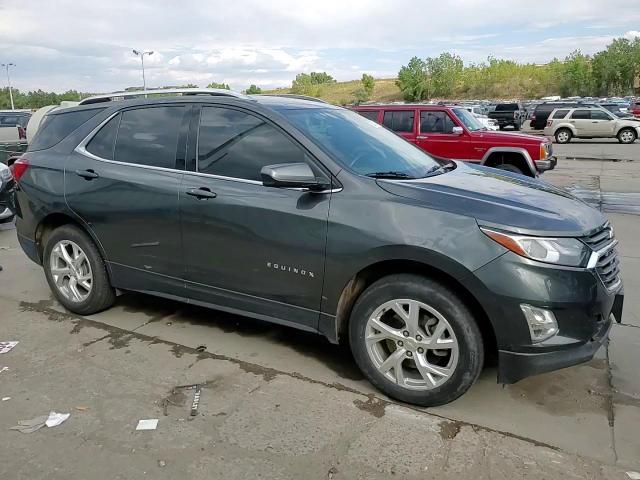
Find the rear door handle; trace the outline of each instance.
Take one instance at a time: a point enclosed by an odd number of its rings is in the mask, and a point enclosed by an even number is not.
[[[99,174],[98,174],[94,171],[90,169],[86,170],[75,170],[76,175],[77,175],[84,178],[88,180],[94,179],[99,177]]]
[[[193,196],[199,199],[203,199],[216,198],[217,194],[213,192],[207,187],[201,187],[199,188],[192,188],[186,191],[187,195]]]

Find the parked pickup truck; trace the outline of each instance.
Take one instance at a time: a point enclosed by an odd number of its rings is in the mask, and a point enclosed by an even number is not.
[[[353,108],[361,115],[383,125],[435,157],[472,162],[534,177],[543,172],[554,168],[557,162],[552,153],[552,145],[548,138],[528,135],[502,132],[490,132],[469,112],[464,107],[439,105],[367,105]]]
[[[488,114],[489,118],[495,120],[501,130],[508,126],[512,126],[515,130],[519,130],[526,117],[524,108],[519,103],[504,103],[496,105],[496,109]]]

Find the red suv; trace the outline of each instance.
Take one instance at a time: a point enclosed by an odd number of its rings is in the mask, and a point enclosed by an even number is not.
[[[547,138],[516,133],[488,131],[472,114],[462,107],[437,105],[368,105],[356,107],[353,109],[365,117],[382,124],[435,157],[472,162],[534,177],[543,172],[554,168],[557,162],[556,158],[552,155],[552,144]]]
[[[633,99],[630,106],[630,110],[633,115],[638,118],[640,118],[640,98],[637,98]]]

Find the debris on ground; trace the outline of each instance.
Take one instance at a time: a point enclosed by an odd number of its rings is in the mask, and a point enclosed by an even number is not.
[[[17,430],[23,433],[33,433],[46,425],[48,427],[54,427],[59,425],[68,419],[70,415],[70,413],[65,414],[52,411],[47,415],[41,415],[31,419],[18,421],[17,426],[10,427],[11,430]]]
[[[7,397],[9,396],[5,397],[2,397],[1,401],[2,399],[2,403],[3,402],[7,401],[11,399],[11,397]]]
[[[200,400],[201,392],[201,386],[199,385],[195,385],[195,389],[194,396],[190,412],[190,416],[196,416],[198,413],[198,409]]]
[[[139,421],[137,425],[136,430],[155,430],[157,427],[158,423],[158,419],[144,419]]]
[[[207,347],[206,345],[199,345],[196,349],[197,352],[202,353],[206,351]]]
[[[9,367],[5,366],[1,367],[0,368],[0,373],[2,373],[9,370]]]
[[[4,354],[7,353],[13,349],[19,342],[20,341],[3,341],[5,342],[0,342],[0,354]]]
[[[328,479],[331,480],[333,479],[334,475],[338,473],[338,469],[334,466],[333,466],[329,469],[328,474]]]
[[[166,466],[166,462],[164,460],[160,460],[159,459],[158,464],[160,467],[164,467]]]
[[[75,409],[79,411],[84,411],[88,410],[89,407],[85,406],[76,406]]]

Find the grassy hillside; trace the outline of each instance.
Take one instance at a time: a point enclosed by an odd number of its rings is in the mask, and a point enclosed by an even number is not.
[[[320,86],[318,97],[333,104],[350,104],[355,102],[355,92],[363,86],[359,79],[354,81],[340,82]],[[380,102],[389,102],[402,100],[402,96],[400,90],[395,84],[396,78],[389,79],[376,79],[373,93],[371,101]],[[291,90],[287,88],[266,91],[263,93],[277,93],[284,94],[291,93]]]

